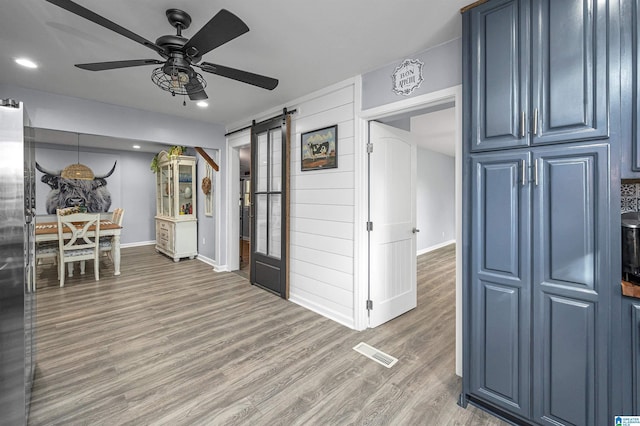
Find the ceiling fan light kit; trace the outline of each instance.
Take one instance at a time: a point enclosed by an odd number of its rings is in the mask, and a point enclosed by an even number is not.
[[[185,72],[175,68],[167,72],[164,67],[160,67],[153,70],[151,75],[151,79],[157,86],[166,91],[170,92],[173,96],[178,95],[191,95],[192,101],[197,96],[197,92],[188,89],[190,88],[189,82],[191,81],[196,82],[193,84],[198,84],[203,88],[199,91],[204,94],[204,89],[206,86],[206,82],[200,74],[194,71],[191,76]]]
[[[153,50],[165,60],[149,59],[142,59],[80,64],[75,65],[79,68],[91,71],[101,71],[148,65],[161,65],[152,71],[151,78],[154,84],[173,95],[187,96],[193,101],[201,101],[209,98],[204,90],[207,84],[202,75],[195,71],[194,66],[205,72],[221,76],[269,90],[273,90],[279,84],[277,79],[233,68],[206,62],[198,64],[205,54],[249,31],[248,26],[234,14],[224,9],[220,11],[189,39],[182,36],[182,31],[190,27],[191,19],[190,14],[178,9],[167,9],[166,15],[169,22],[176,30],[176,35],[162,35],[154,43],[83,7],[70,0],[45,0],[48,2],[124,36]]]

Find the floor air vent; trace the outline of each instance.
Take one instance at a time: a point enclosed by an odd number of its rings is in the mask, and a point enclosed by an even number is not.
[[[390,368],[397,363],[398,359],[376,349],[365,343],[361,342],[352,349],[371,359],[379,363],[388,368]]]

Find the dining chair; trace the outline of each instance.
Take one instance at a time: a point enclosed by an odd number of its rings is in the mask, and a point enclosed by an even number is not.
[[[53,259],[53,263],[56,267],[59,274],[58,262],[59,252],[59,244],[53,241],[48,242],[44,242],[36,243],[35,249],[36,267],[41,264],[41,261],[48,258]]]
[[[99,243],[99,249],[101,253],[108,256],[111,261],[113,261],[113,257],[112,254],[114,245],[112,236],[105,237],[101,237]],[[122,226],[123,221],[124,209],[122,208],[116,208],[113,212],[111,222],[120,226]]]
[[[58,224],[59,254],[59,267],[60,287],[64,287],[65,271],[65,264],[79,261],[94,260],[94,272],[95,280],[99,281],[99,244],[100,222],[100,214],[78,213],[66,215],[57,215]],[[71,236],[64,237],[70,230]]]

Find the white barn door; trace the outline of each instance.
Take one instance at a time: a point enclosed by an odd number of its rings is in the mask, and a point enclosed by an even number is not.
[[[369,235],[369,301],[369,327],[375,327],[392,319],[416,307],[417,303],[416,269],[416,216],[417,145],[411,133],[375,122],[370,122],[369,140],[372,145],[369,156],[369,214],[371,225]]]

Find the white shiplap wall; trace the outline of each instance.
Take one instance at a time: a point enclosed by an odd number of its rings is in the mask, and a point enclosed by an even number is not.
[[[355,81],[349,81],[306,98],[294,106],[298,112],[292,116],[291,134],[292,138],[290,180],[290,300],[347,326],[354,328],[354,252],[355,190],[354,157],[355,127],[354,114]],[[334,169],[302,172],[300,143],[301,133],[329,126],[338,124],[338,167]]]

